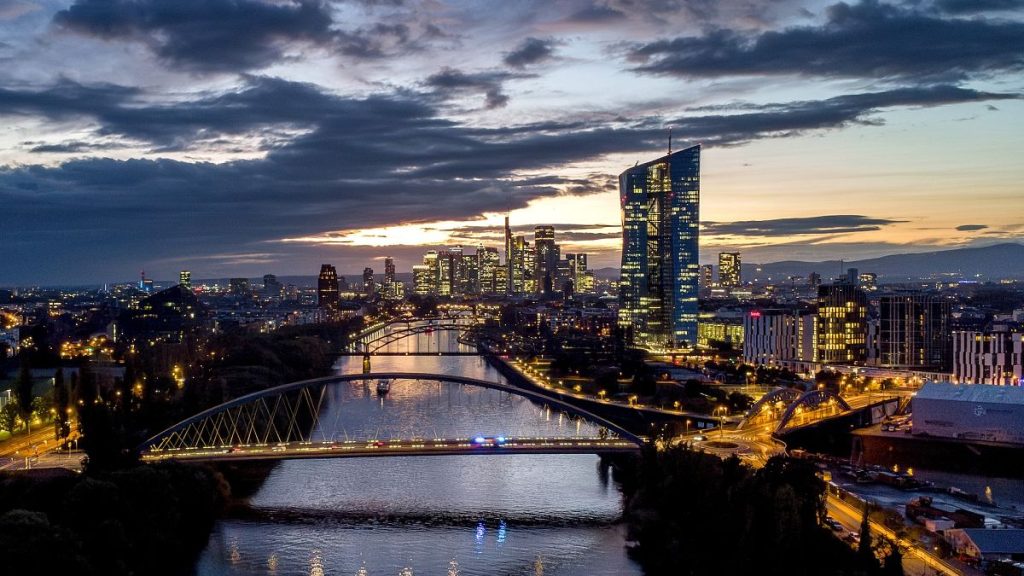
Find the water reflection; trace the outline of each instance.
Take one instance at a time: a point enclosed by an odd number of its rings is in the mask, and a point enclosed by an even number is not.
[[[618,490],[608,486],[606,471],[600,470],[598,457],[587,455],[478,455],[363,459],[299,460],[281,462],[251,501],[257,512],[255,520],[226,520],[219,522],[195,572],[201,575],[240,575],[245,574],[394,576],[400,574],[478,576],[506,575],[589,576],[639,576],[640,570],[625,556],[623,528],[615,523],[622,511]],[[374,357],[374,371],[442,372],[493,380],[501,377],[477,357],[402,357]],[[494,404],[494,411],[529,410],[530,421],[557,427],[559,421],[528,402],[522,405],[480,396],[474,410]],[[419,413],[409,404],[392,412],[401,423],[396,430],[428,429],[440,424],[438,417]],[[338,368],[345,373],[361,370],[361,359],[346,358]],[[403,405],[401,385],[394,387],[397,408]],[[380,401],[371,393],[372,409],[380,411]],[[382,424],[368,416],[365,426]],[[488,421],[485,416],[472,425],[482,427]],[[567,420],[563,423],[573,432],[577,424]]]

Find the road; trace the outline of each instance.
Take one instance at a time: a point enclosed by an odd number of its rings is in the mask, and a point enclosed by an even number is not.
[[[898,542],[904,554],[904,571],[909,576],[940,574],[951,576],[967,575],[972,576],[982,576],[983,573],[960,563],[941,559],[927,551],[917,542],[899,538],[894,532],[884,525],[870,520],[872,534],[883,536],[891,541]],[[863,512],[830,493],[826,503],[828,513],[850,531],[859,532]]]
[[[634,402],[621,402],[611,399],[578,392],[564,386],[553,385],[552,380],[541,374],[527,363],[514,359],[509,359],[506,363],[535,385],[546,390],[569,397],[591,401],[598,401],[634,409],[643,412],[678,418],[688,417],[694,419],[720,421],[718,417],[706,414],[651,406]],[[733,415],[720,418],[727,424],[739,423],[741,417]]]
[[[54,438],[54,428],[52,422],[41,425],[29,435],[14,437],[0,443],[0,470],[24,468],[26,458],[35,458],[44,456],[58,448],[59,444]],[[78,435],[73,430],[71,440]],[[33,463],[31,467],[37,467]]]
[[[602,438],[582,438],[491,438],[374,440],[331,442],[301,442],[244,446],[222,446],[180,450],[152,451],[143,454],[142,461],[177,460],[207,461],[216,460],[274,460],[308,458],[421,456],[484,454],[508,454],[633,453],[639,450],[638,445],[626,440]]]

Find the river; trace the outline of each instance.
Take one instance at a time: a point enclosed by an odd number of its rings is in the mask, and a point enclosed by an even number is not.
[[[196,574],[204,576],[253,574],[284,575],[435,576],[460,575],[629,576],[643,573],[626,555],[624,528],[616,523],[622,508],[620,492],[601,475],[596,455],[474,455],[283,461],[250,501],[260,513],[259,520],[219,520],[197,565]],[[364,434],[371,429],[380,437],[414,429],[431,430],[442,428],[468,434],[502,434],[494,423],[496,409],[517,413],[518,433],[550,434],[555,423],[540,417],[538,408],[524,400],[489,391],[481,392],[471,413],[431,400],[431,391],[401,380],[392,385],[386,423],[374,420],[382,402],[353,385],[342,389],[327,410],[345,410],[344,421],[360,420],[360,424],[345,434]],[[373,370],[456,374],[500,382],[501,376],[477,356],[374,356]],[[457,343],[437,341],[454,337],[450,332],[417,336],[419,349],[439,350]],[[362,358],[348,356],[337,363],[339,373],[360,372]],[[408,351],[409,342],[394,345]]]

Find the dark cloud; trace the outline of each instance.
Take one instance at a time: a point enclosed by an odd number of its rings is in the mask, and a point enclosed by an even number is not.
[[[566,20],[570,22],[575,22],[587,24],[604,23],[625,19],[626,15],[625,13],[610,7],[601,5],[589,5],[571,14]]]
[[[509,98],[503,91],[503,82],[518,76],[502,72],[486,72],[468,73],[452,68],[445,68],[425,79],[424,85],[434,89],[441,97],[449,97],[457,93],[476,92],[483,92],[485,96],[485,108],[492,109],[503,107],[507,105]]]
[[[903,88],[879,92],[845,95],[818,101],[801,101],[778,104],[759,105],[741,104],[734,106],[708,108],[704,110],[728,112],[730,108],[739,109],[738,113],[691,115],[666,121],[682,141],[703,142],[707,144],[732,145],[744,143],[757,138],[794,136],[813,130],[842,127],[854,124],[881,124],[882,120],[873,116],[876,112],[895,107],[929,107],[960,103],[1021,98],[1015,94],[988,93],[952,86],[940,85],[927,87]]]
[[[797,27],[751,35],[727,29],[717,29],[700,36],[686,36],[634,46],[629,59],[642,64],[633,69],[639,72],[699,78],[744,75],[779,75],[786,74],[810,76],[884,78],[961,77],[979,73],[1020,70],[1024,65],[1024,22],[975,19],[945,19],[924,11],[885,4],[872,0],[863,0],[856,4],[838,3],[827,8],[825,23],[819,26]]]
[[[827,215],[812,217],[788,218],[755,221],[715,222],[706,221],[702,223],[702,230],[707,234],[721,235],[771,237],[779,237],[799,235],[820,235],[843,234],[880,230],[884,226],[907,221],[879,218],[875,218],[859,215]]]
[[[533,64],[540,63],[553,57],[555,42],[550,39],[543,39],[532,37],[528,37],[513,50],[505,55],[504,60],[505,64],[511,67],[520,69]]]
[[[985,12],[1012,11],[1024,8],[1024,0],[936,0],[935,6],[942,11],[951,14],[975,14]]]
[[[964,225],[960,225],[955,228],[958,231],[976,231],[986,229],[989,227],[987,225],[979,224],[966,224]]]
[[[115,149],[124,147],[124,145],[109,143],[77,141],[65,141],[58,143],[44,143],[26,142],[21,144],[29,146],[28,151],[34,153],[79,153]]]
[[[65,29],[109,40],[132,40],[145,44],[161,59],[175,66],[202,72],[256,70],[280,60],[293,43],[328,44],[335,38],[331,30],[332,19],[329,5],[320,0],[298,0],[291,2],[266,2],[258,0],[77,0],[71,6],[55,15],[54,22]]]
[[[152,96],[114,85],[84,86],[66,80],[53,87],[36,90],[0,89],[0,115],[28,114],[94,125],[95,142],[130,140],[160,146],[179,146],[284,128],[294,130],[286,140],[265,148],[264,158],[220,163],[145,160],[79,159],[51,167],[34,165],[0,168],[0,229],[5,230],[5,258],[19,263],[18,278],[0,278],[0,283],[60,278],[122,278],[141,267],[191,254],[195,259],[224,255],[223,270],[242,271],[251,254],[290,266],[298,257],[327,258],[330,247],[279,243],[280,239],[398,223],[471,218],[485,212],[525,206],[531,200],[566,192],[586,194],[614,187],[610,174],[572,180],[550,177],[516,179],[521,172],[555,172],[565,165],[613,153],[636,152],[643,159],[663,146],[664,118],[596,121],[578,113],[572,119],[492,128],[478,127],[443,117],[436,96],[405,91],[359,98],[330,94],[310,85],[250,76],[240,88],[171,104],[152,103]],[[748,108],[740,113],[693,114],[671,121],[680,140],[725,145],[869,121],[872,113],[891,106],[928,106],[1012,97],[950,87],[937,87],[852,95],[831,99]],[[854,220],[801,222],[806,233],[841,233],[885,225],[888,221],[850,217]],[[436,88],[459,89],[459,75],[437,80]],[[720,234],[728,232],[727,224],[715,224]],[[573,227],[581,234],[602,232]],[[763,233],[768,224],[755,223]]]

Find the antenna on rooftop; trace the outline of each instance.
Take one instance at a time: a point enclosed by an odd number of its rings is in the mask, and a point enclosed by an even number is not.
[[[672,155],[672,129],[673,128],[669,127],[668,132],[668,155]]]

